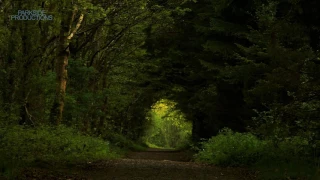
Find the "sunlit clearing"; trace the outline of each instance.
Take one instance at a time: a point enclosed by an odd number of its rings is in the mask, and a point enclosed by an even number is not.
[[[161,99],[151,107],[151,109],[148,114],[147,119],[149,123],[149,127],[144,138],[145,143],[150,147],[155,148],[181,148],[188,144],[191,136],[192,124],[191,122],[187,122],[183,113],[175,108],[176,103],[172,101],[165,99]]]

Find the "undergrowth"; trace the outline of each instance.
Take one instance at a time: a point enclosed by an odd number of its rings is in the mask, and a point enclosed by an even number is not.
[[[115,132],[110,131],[112,132],[105,132],[104,134],[100,135],[101,138],[109,142],[113,145],[120,148],[124,151],[130,150],[133,151],[142,151],[146,150],[147,146],[147,145],[140,142],[140,143],[129,139],[123,135]]]
[[[38,162],[59,163],[74,163],[104,159],[110,159],[119,157],[117,150],[112,149],[110,143],[102,139],[83,135],[75,130],[63,126],[55,127],[44,126],[35,128],[20,126],[11,126],[13,127],[0,128],[0,172],[8,177],[14,176],[21,167],[32,165]]]
[[[207,141],[201,143],[202,145],[201,149],[195,156],[196,161],[203,162],[215,165],[221,166],[244,167],[251,168],[258,171],[261,179],[283,179],[302,178],[306,179],[319,178],[319,173],[317,176],[317,169],[319,169],[319,154],[316,153],[317,147],[315,146],[311,147],[307,140],[300,137],[287,138],[276,144],[268,140],[261,140],[252,134],[250,133],[241,133],[233,132],[229,129],[224,129],[216,136],[211,138]]]

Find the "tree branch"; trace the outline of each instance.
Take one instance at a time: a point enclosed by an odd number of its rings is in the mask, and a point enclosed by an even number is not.
[[[70,40],[72,38],[79,28],[80,27],[84,17],[84,14],[81,14],[75,28],[73,30],[69,35],[67,38],[67,40]]]

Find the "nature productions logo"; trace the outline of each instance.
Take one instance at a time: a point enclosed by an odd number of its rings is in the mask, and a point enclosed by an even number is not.
[[[10,15],[10,19],[13,20],[53,20],[53,16],[51,15],[47,15],[45,10],[18,10],[18,11],[17,15]]]

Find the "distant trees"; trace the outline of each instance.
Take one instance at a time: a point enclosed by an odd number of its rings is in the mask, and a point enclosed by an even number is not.
[[[176,148],[181,147],[185,145],[190,142],[191,138],[191,134],[192,124],[186,120],[183,114],[179,110],[175,109],[175,103],[171,101],[165,99],[161,99],[161,100],[154,104],[149,112],[148,121],[149,126],[143,139],[149,144],[167,148]]]

